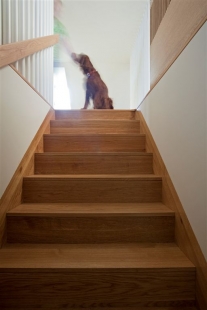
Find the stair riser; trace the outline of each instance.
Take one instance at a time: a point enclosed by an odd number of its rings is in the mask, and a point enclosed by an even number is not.
[[[86,271],[77,270],[71,271],[64,270],[61,272],[41,272],[37,270],[28,272],[24,271],[5,273],[0,273],[0,308],[13,307],[12,309],[30,307],[49,309],[55,308],[59,309],[84,307],[99,309],[105,306],[111,307],[154,306],[163,305],[190,305],[194,302],[195,290],[195,272],[190,270],[180,270],[175,268],[171,270],[146,270],[138,271],[134,270],[130,271],[103,269],[99,271],[90,270]]]
[[[80,155],[74,154],[66,155],[60,154],[62,155],[54,154],[55,155],[47,154],[43,154],[35,154],[35,174],[153,174],[153,168],[152,163],[153,159],[152,155],[147,154],[145,155],[112,155],[108,154],[98,155]]]
[[[93,135],[85,135],[79,136],[73,135],[69,136],[65,135],[44,135],[44,151],[47,152],[116,152],[120,151],[127,152],[145,152],[145,135],[103,135],[99,136]]]
[[[55,217],[47,216],[49,217],[9,216],[7,218],[7,242],[14,243],[98,243],[146,242],[150,243],[167,242],[174,242],[174,217],[170,216],[154,216],[150,217],[130,216],[84,216],[61,217],[57,215]]]
[[[79,122],[80,121],[71,121],[58,120],[54,121],[50,121],[50,133],[52,134],[56,133],[83,134],[87,133],[92,134],[98,134],[115,133],[119,134],[126,133],[130,134],[131,133],[140,133],[140,122],[138,121],[112,121],[114,120],[109,121],[105,120],[106,121],[100,120],[91,120],[85,121],[83,120]]]
[[[134,120],[136,111],[112,110],[108,111],[100,110],[79,110],[73,111],[69,110],[71,111],[55,111],[55,119],[58,120],[70,120],[79,119],[77,120],[91,119],[95,120],[100,119],[100,120],[107,119],[105,120],[113,119],[118,120],[116,119],[129,120]]]
[[[112,203],[117,202],[161,202],[162,196],[162,184],[161,179],[149,180],[132,178],[124,179],[112,179],[108,178],[98,179],[93,179],[61,178],[24,178],[23,183],[23,191],[22,198],[24,203],[47,202],[80,202],[108,202]]]

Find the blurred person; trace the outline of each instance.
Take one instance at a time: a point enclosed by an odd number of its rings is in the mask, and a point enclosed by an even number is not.
[[[54,47],[54,76],[53,99],[53,107],[56,109],[71,109],[70,100],[70,95],[68,86],[67,81],[65,69],[61,62],[61,51],[63,47],[64,51],[71,57],[73,53],[73,49],[71,44],[69,38],[68,32],[66,28],[60,20],[60,17],[63,5],[62,0],[54,0],[54,34],[59,34],[59,41]]]
[[[54,0],[54,34],[58,34],[59,36],[59,42],[55,45],[54,50],[54,66],[60,66],[61,64],[60,55],[60,51],[62,47],[63,47],[66,53],[71,56],[71,54],[73,54],[74,53],[72,45],[69,39],[69,35],[67,30],[66,28],[60,20],[60,17],[62,10],[63,5],[62,0]]]

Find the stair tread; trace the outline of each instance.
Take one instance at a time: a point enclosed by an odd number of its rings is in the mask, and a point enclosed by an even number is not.
[[[131,244],[62,244],[64,245],[56,244],[49,245],[47,244],[33,244],[35,245],[27,244],[6,244],[0,251],[0,270],[2,271],[6,269],[23,269],[28,271],[33,269],[37,270],[38,269],[47,271],[53,269],[61,270],[66,269],[82,269],[89,270],[93,268],[93,270],[107,269],[111,269],[115,271],[121,269],[125,269],[129,270],[138,269],[142,270],[147,269],[165,269],[172,268],[173,271],[177,268],[184,270],[195,270],[194,266],[178,247],[173,243],[168,244],[164,243],[151,244],[145,243],[133,243]]]
[[[101,216],[118,216],[124,216],[128,215],[133,216],[174,216],[174,212],[167,207],[161,203],[30,203],[24,203],[26,204],[21,204],[8,212],[6,216],[65,216],[77,216],[75,215],[88,216],[94,215]]]
[[[30,178],[39,179],[115,179],[113,180],[122,179],[127,179],[152,180],[159,180],[159,182],[162,178],[163,177],[152,174],[134,174],[136,175],[126,174],[121,175],[119,174],[110,174],[112,175],[106,174],[90,174],[80,175],[82,174],[76,175],[72,175],[74,174],[69,175],[65,175],[57,174],[59,175],[52,174],[50,175],[33,175],[25,176],[24,179],[32,179]]]
[[[123,152],[107,152],[100,151],[96,152],[59,152],[55,152],[39,153],[35,153],[35,155],[40,156],[49,156],[47,155],[55,156],[59,156],[63,155],[72,156],[76,155],[79,156],[92,156],[90,155],[97,156],[103,155],[106,156],[152,156],[152,153],[148,152],[135,152],[137,151],[131,152],[127,152],[129,151]]]
[[[48,134],[44,134],[44,136],[56,137],[63,136],[69,136],[67,137],[76,136],[88,136],[99,137],[104,136],[102,137],[111,136],[117,136],[122,137],[131,136],[135,136],[133,137],[140,136],[144,137],[147,135],[140,133],[52,133]]]
[[[82,109],[80,110],[55,110],[55,119],[102,119],[100,120],[107,119],[115,119],[113,120],[120,119],[133,119],[137,118],[136,110],[105,110],[107,109],[101,110],[102,109],[94,110],[90,109],[86,110]]]
[[[82,123],[86,122],[88,123],[92,122],[91,123],[95,122],[99,123],[101,122],[105,123],[109,122],[114,123],[124,122],[129,123],[140,123],[140,120],[132,119],[72,119],[54,119],[56,120],[51,120],[51,123],[59,122],[64,123],[78,123],[78,122]]]

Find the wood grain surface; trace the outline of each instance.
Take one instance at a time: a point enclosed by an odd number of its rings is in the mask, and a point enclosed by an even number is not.
[[[124,244],[72,244],[68,245],[64,244],[54,245],[50,244],[7,244],[0,250],[0,272],[24,272],[41,271],[47,272],[51,271],[56,272],[65,271],[69,269],[80,270],[86,269],[87,270],[93,269],[98,270],[102,269],[116,272],[117,270],[124,269],[126,272],[138,270],[146,272],[150,269],[170,271],[169,269],[184,271],[189,271],[191,275],[195,275],[195,267],[187,257],[183,253],[175,243],[128,243]],[[190,283],[195,288],[195,283]]]
[[[81,152],[77,153],[76,152],[72,153],[39,153],[35,154],[35,174],[146,174],[153,174],[153,167],[152,163],[153,159],[152,153],[131,152],[114,152],[105,152],[93,153]]]
[[[141,134],[80,134],[51,134],[49,135],[44,135],[44,152],[134,152],[145,152],[145,135]]]
[[[23,189],[22,200],[24,203],[65,202],[83,202],[108,202],[161,202],[162,196],[162,178],[152,175],[122,175],[124,176],[116,175],[78,175],[80,176],[72,175],[71,176],[65,175],[56,176],[45,175],[43,176],[39,176],[25,177],[23,181]]]
[[[139,133],[140,125],[139,121],[137,120],[101,120],[90,120],[86,119],[86,120],[82,119],[84,120],[57,120],[51,121],[51,133],[71,133],[80,134],[87,133],[98,134],[117,133],[115,134],[122,133]]]
[[[82,216],[94,215],[98,216],[111,215],[109,216],[116,215],[123,216],[127,215],[152,216],[170,216],[174,217],[174,212],[161,203],[42,203],[34,204],[25,203],[19,205],[15,208],[7,212],[7,216],[37,216],[64,216],[64,217],[81,215]]]
[[[32,306],[47,308],[54,307],[59,308],[64,307],[101,307],[105,304],[111,307],[124,307],[154,305],[161,303],[171,305],[186,305],[194,302],[195,287],[194,283],[195,275],[195,270],[192,264],[178,248],[175,244],[107,244],[103,245],[7,245],[0,253],[0,306],[8,305]],[[9,291],[6,284],[9,283]]]
[[[7,242],[12,243],[96,243],[141,242],[174,242],[174,213],[161,204],[152,204],[88,204],[85,206],[81,204],[39,204],[23,204],[14,209],[14,212],[10,211],[7,215]]]
[[[156,0],[152,2],[152,5],[150,11],[150,42],[151,44],[153,40],[159,27],[162,20],[166,12],[171,0]]]
[[[195,306],[195,296],[196,292],[195,281],[196,277],[194,265],[174,242],[175,236],[175,212],[164,204],[162,177],[157,173],[156,160],[151,154],[144,151],[150,146],[143,132],[144,127],[141,123],[141,134],[98,134],[96,139],[94,134],[51,134],[43,137],[57,137],[55,141],[58,145],[58,138],[66,137],[67,141],[59,143],[63,149],[52,153],[48,150],[45,154],[35,155],[36,161],[40,160],[40,169],[46,168],[51,173],[30,175],[23,177],[22,202],[7,213],[8,241],[0,251],[0,309],[19,309],[23,310],[46,309],[104,309],[123,310],[159,308],[165,310],[169,307],[187,309]],[[88,128],[98,127],[96,119],[108,117],[112,120],[121,119],[126,122],[139,120],[140,114],[133,111],[103,111],[80,111],[60,111],[59,117],[65,118],[75,116],[72,122],[79,117],[83,117],[84,123],[78,127],[83,128],[90,118],[94,120]],[[152,173],[135,174],[135,169],[141,169],[141,164],[144,170],[148,166]],[[140,146],[138,137],[144,138],[141,152],[136,149]],[[156,174],[153,174],[152,163],[155,163]],[[91,151],[87,151],[87,145],[93,144]],[[50,170],[53,163],[55,163],[54,174]],[[66,170],[74,172],[66,175],[64,165]],[[68,147],[72,147],[72,152],[68,152]],[[61,175],[56,172],[65,171]],[[83,149],[79,149],[83,142]],[[112,128],[116,127],[113,121]],[[100,150],[106,146],[106,150]],[[108,175],[104,169],[108,169]],[[111,172],[117,171],[117,175]]]
[[[44,49],[51,46],[55,45],[58,41],[58,35],[49,35],[51,36],[47,36],[39,38],[22,41],[17,42],[3,45],[0,45],[0,67],[6,66],[6,65],[14,63],[16,61],[26,57]]]
[[[58,120],[64,120],[64,119],[68,120],[72,120],[79,119],[77,120],[83,119],[81,120],[88,119],[101,119],[101,120],[105,119],[110,120],[108,119],[121,120],[128,120],[126,119],[134,120],[135,118],[136,110],[56,110],[55,113],[55,119]]]

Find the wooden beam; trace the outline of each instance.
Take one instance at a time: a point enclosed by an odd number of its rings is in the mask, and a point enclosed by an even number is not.
[[[49,35],[51,36],[47,36],[39,38],[8,44],[2,45],[0,47],[0,67],[2,67],[13,63],[16,61],[26,57],[44,49],[50,47],[54,45],[58,42],[58,35]]]
[[[150,73],[150,79],[151,89],[155,86],[174,62],[205,22],[207,18],[207,0],[184,0],[180,1],[176,0],[171,0],[170,4],[155,36],[151,45],[150,60],[151,64]]]

